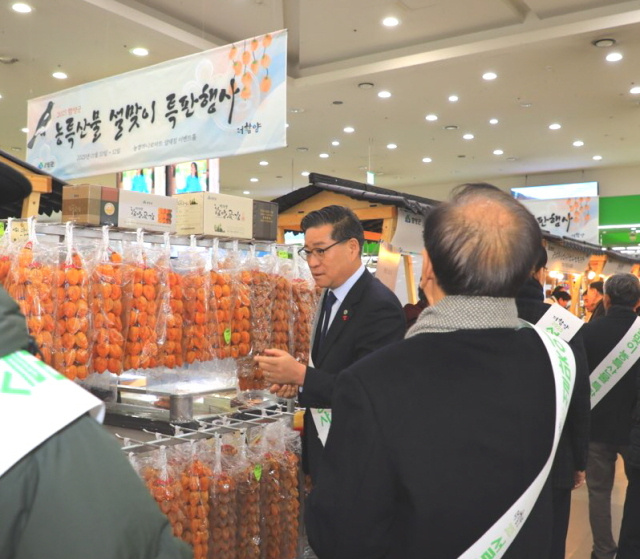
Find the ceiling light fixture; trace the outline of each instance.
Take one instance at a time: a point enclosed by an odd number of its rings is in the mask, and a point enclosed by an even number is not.
[[[339,146],[340,144],[340,142],[336,140],[331,142],[332,146]]]
[[[297,150],[295,151],[302,153],[308,152],[308,148],[306,147],[299,147],[295,149]]]
[[[264,166],[268,166],[269,164],[269,162],[264,160],[259,162],[259,165]]]
[[[365,90],[368,90],[373,88],[374,86],[374,84],[370,82],[363,82],[358,84],[358,88]]]
[[[390,143],[389,145],[388,143],[386,147],[391,150],[396,149],[397,147],[397,145],[393,143]]]
[[[554,123],[548,126],[550,127],[547,127],[551,130],[557,130],[561,129],[561,125],[558,123]]]
[[[430,114],[425,117],[425,118],[427,121],[434,122],[438,120],[438,116],[434,114]]]
[[[66,73],[59,71],[52,73],[52,77],[53,77],[56,79],[63,80],[68,78],[66,77],[68,77]]]
[[[493,118],[489,120],[489,122],[491,125],[495,125],[499,123],[499,120],[495,118]]]
[[[603,159],[601,155],[594,155],[592,159],[595,161],[599,161]]]
[[[422,159],[422,162],[425,163],[431,163],[432,161],[432,159],[428,157],[426,157]]]
[[[463,135],[463,139],[467,140],[471,140],[474,139],[474,135],[470,133],[468,133]]]
[[[606,61],[611,62],[617,62],[623,59],[623,55],[621,53],[617,52],[613,52],[606,55]]]
[[[617,43],[615,39],[607,38],[601,38],[603,39],[594,40],[592,43],[593,46],[600,48],[608,48],[613,46]]]
[[[12,4],[12,8],[15,12],[22,13],[29,13],[33,10],[32,9],[28,4],[20,2]]]
[[[143,57],[148,55],[149,53],[148,49],[141,47],[135,47],[137,48],[132,48],[129,52],[134,55],[136,56]]]
[[[348,126],[343,129],[343,131],[346,133],[351,133],[355,132],[355,129],[353,127],[349,126]]]
[[[456,95],[450,95],[448,98],[449,101],[452,102],[457,102],[459,99],[460,98]]]
[[[497,149],[493,151],[493,154],[499,156],[504,154],[504,151],[500,149]]]
[[[327,153],[321,153],[320,152],[319,157],[325,159],[329,157],[329,154]]]
[[[259,179],[254,177],[252,177],[251,179],[250,177],[250,182],[254,182],[254,183],[259,181]]]
[[[639,86],[635,86],[630,89],[630,93],[634,95],[640,94],[640,88]]]
[[[573,142],[573,146],[576,147],[580,147],[584,146],[584,142],[580,140],[577,140]]]
[[[250,194],[250,191],[245,190],[244,192],[243,190],[243,194],[247,195]]]
[[[28,129],[29,128],[25,127],[20,130],[24,133],[28,133]]]
[[[293,108],[288,112],[295,114],[297,114],[305,112],[305,109],[303,108]]]
[[[456,125],[446,125],[442,127],[444,128],[442,129],[450,131],[454,130],[457,130],[458,128],[458,126]]]
[[[301,175],[305,177],[308,177],[310,174],[311,173],[307,171],[303,171],[302,173],[301,171]]]
[[[391,93],[388,91],[385,90],[378,92],[378,97],[381,98],[389,98],[391,97]]]
[[[487,72],[483,74],[482,78],[487,81],[491,81],[496,79],[497,78],[497,74],[493,72]]]
[[[395,17],[387,17],[383,19],[382,24],[387,27],[394,27],[398,25],[399,24],[399,20]]]

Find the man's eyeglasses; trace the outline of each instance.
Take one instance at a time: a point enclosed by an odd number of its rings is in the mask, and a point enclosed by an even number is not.
[[[298,250],[298,254],[305,260],[308,260],[311,255],[315,256],[317,259],[322,260],[324,257],[326,251],[333,247],[337,245],[345,242],[350,239],[345,239],[338,241],[328,247],[322,248],[316,248],[309,250],[304,247]]]

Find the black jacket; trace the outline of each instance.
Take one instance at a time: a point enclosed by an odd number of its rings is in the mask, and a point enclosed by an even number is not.
[[[321,349],[314,360],[314,367],[308,367],[299,400],[301,406],[316,408],[331,408],[333,392],[338,373],[370,353],[385,345],[403,338],[406,330],[403,309],[395,294],[366,270],[350,290],[331,324]],[[310,410],[305,412],[303,443],[303,463],[305,470],[315,480],[323,447],[318,435]]]
[[[640,373],[636,377],[636,383],[637,387],[636,392],[637,398],[635,407],[632,416],[632,426],[630,434],[630,443],[626,458],[626,463],[635,468],[640,469]]]
[[[591,415],[591,441],[620,445],[628,445],[631,426],[631,415],[637,399],[636,390],[636,377],[640,368],[639,359],[628,372],[592,410]],[[587,324],[582,329],[590,373],[596,368],[617,344],[627,332],[637,317],[633,309],[615,305],[609,308],[605,316]]]
[[[576,380],[569,410],[554,461],[551,476],[553,487],[560,489],[571,489],[574,484],[574,471],[585,471],[588,453],[590,421],[590,402],[589,373],[581,330],[572,339],[570,344],[576,360]],[[516,301],[519,317],[533,324],[537,323],[551,306],[543,302],[543,287],[535,278],[530,278],[519,292]]]
[[[421,334],[386,347],[361,360],[340,375],[334,394],[333,421],[322,461],[318,482],[308,499],[306,521],[310,544],[320,559],[455,559],[478,539],[522,494],[544,466],[551,451],[555,412],[555,392],[551,364],[538,334],[530,328],[455,331],[448,333]],[[546,485],[532,513],[504,559],[539,559],[547,556],[551,530],[550,483]]]
[[[593,322],[605,316],[606,313],[603,300],[600,300],[600,301],[595,308],[589,319],[589,322]]]

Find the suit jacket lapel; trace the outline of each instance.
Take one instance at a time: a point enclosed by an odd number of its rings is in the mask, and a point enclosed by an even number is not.
[[[337,339],[349,320],[353,319],[355,314],[357,305],[365,289],[373,278],[370,272],[365,269],[364,273],[353,286],[340,306],[327,332],[326,336],[318,353],[317,365],[322,363],[328,351],[330,351],[331,347]]]
[[[323,289],[319,299],[318,306],[314,317],[310,340],[310,352],[311,360],[315,366],[315,361],[313,358],[316,335],[320,318],[322,314],[322,310],[324,301],[324,297],[326,296],[327,289]]]

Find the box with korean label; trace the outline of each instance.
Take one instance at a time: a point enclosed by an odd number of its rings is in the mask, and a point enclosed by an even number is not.
[[[244,239],[251,239],[253,232],[253,200],[249,198],[206,192],[179,194],[173,197],[177,202],[177,234],[182,235],[197,235],[214,236]]]
[[[253,205],[253,238],[257,240],[274,241],[277,239],[278,207],[277,203],[254,200]]]
[[[176,212],[177,204],[176,200],[170,197],[123,190],[121,190],[119,200],[118,227],[132,229],[142,228],[147,231],[176,233]]]
[[[88,184],[63,186],[62,221],[73,221],[80,225],[103,226],[101,225],[118,226],[119,190],[115,188]]]

